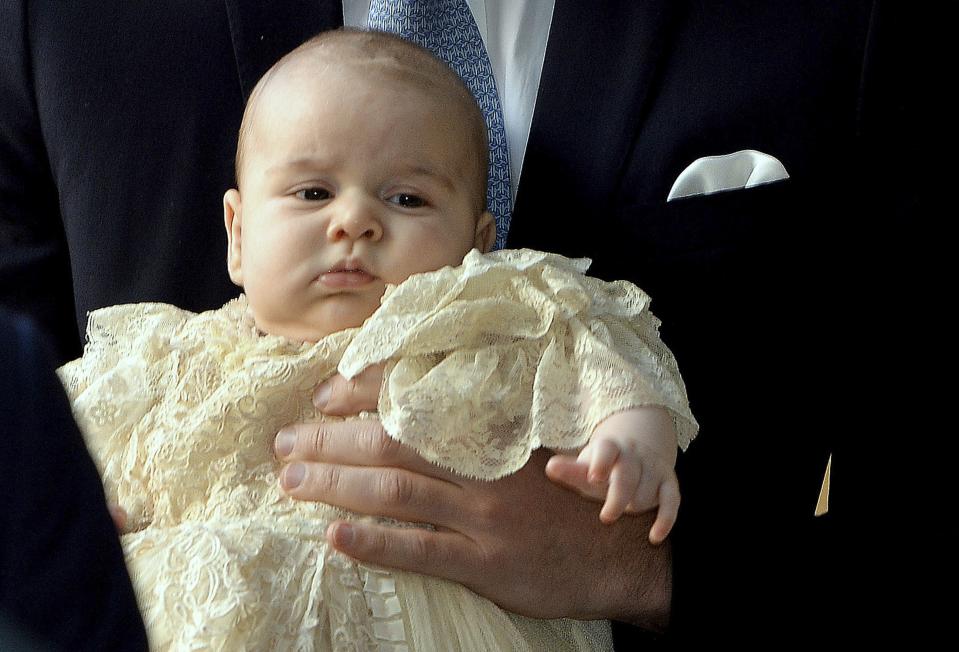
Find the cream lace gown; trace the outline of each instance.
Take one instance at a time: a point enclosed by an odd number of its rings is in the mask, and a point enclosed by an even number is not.
[[[293,502],[279,491],[271,441],[281,426],[318,417],[310,401],[314,386],[338,370],[348,377],[377,362],[388,360],[378,413],[388,431],[427,459],[467,476],[494,479],[521,468],[535,447],[578,448],[600,420],[624,408],[656,403],[672,410],[684,448],[696,430],[673,357],[660,342],[647,295],[627,282],[605,283],[582,275],[589,263],[525,250],[468,255],[462,266],[419,275],[388,291],[379,310],[360,328],[336,333],[316,343],[299,343],[256,331],[243,296],[214,311],[196,315],[162,303],[118,306],[91,313],[84,356],[59,370],[111,497],[130,514],[122,541],[153,649],[346,650],[547,650],[611,648],[606,621],[535,620],[508,613],[456,583],[359,564],[327,548],[325,526],[335,518],[361,518],[323,504]]]

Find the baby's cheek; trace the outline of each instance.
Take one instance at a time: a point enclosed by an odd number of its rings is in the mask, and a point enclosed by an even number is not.
[[[444,241],[432,243],[423,247],[421,254],[411,265],[418,267],[417,272],[435,271],[447,266],[459,266],[467,254],[472,248],[472,241],[452,240],[448,238]]]

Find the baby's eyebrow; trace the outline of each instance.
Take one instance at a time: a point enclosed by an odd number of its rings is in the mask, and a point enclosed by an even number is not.
[[[409,174],[429,177],[438,181],[449,190],[455,190],[456,187],[453,181],[453,176],[445,170],[416,163],[409,163],[404,167],[404,172]]]
[[[455,175],[444,168],[431,166],[415,161],[401,161],[396,164],[397,171],[402,175],[427,177],[439,183],[448,190],[455,191],[457,187],[454,181]],[[323,158],[308,156],[275,163],[265,170],[265,175],[269,177],[299,170],[308,171],[327,170],[335,165]]]
[[[269,166],[264,173],[269,176],[286,172],[290,170],[309,170],[322,169],[328,166],[327,162],[321,158],[313,157],[303,157],[285,161]]]

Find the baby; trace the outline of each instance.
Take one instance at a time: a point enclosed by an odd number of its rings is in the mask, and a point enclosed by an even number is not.
[[[583,275],[587,263],[533,251],[489,252],[496,230],[486,209],[486,133],[482,115],[466,87],[451,70],[423,49],[387,35],[341,30],[322,34],[287,55],[264,76],[250,97],[242,122],[237,157],[237,187],[223,197],[230,277],[246,294],[216,311],[197,315],[159,304],[120,306],[91,313],[86,354],[60,371],[112,497],[130,512],[123,543],[154,648],[195,646],[318,649],[592,649],[611,646],[604,622],[539,621],[507,613],[455,583],[361,565],[332,552],[323,539],[323,524],[354,516],[322,504],[293,502],[280,493],[269,448],[273,433],[288,422],[317,418],[310,401],[311,387],[337,371],[349,377],[377,364],[385,367],[378,414],[388,432],[430,461],[474,477],[494,479],[522,467],[535,447],[580,451],[578,463],[557,478],[585,495],[604,502],[599,518],[612,523],[624,513],[660,509],[649,540],[662,542],[675,520],[680,496],[673,468],[678,442],[685,446],[697,430],[673,358],[659,341],[646,294],[626,283],[609,284]],[[589,438],[597,424],[615,418],[619,427]]]
[[[331,333],[362,324],[379,306],[387,284],[399,284],[413,274],[459,265],[472,247],[488,253],[495,237],[495,223],[486,208],[486,130],[481,112],[464,84],[444,64],[384,35],[382,48],[394,48],[405,61],[385,53],[324,61],[325,47],[305,46],[273,68],[255,89],[242,124],[237,160],[238,187],[227,192],[223,202],[229,242],[228,263],[231,279],[244,289],[258,327],[264,332],[314,342]],[[587,495],[606,498],[600,518],[611,523],[626,510],[641,512],[660,506],[650,537],[655,544],[664,540],[678,511],[679,493],[673,469],[676,456],[676,435],[646,414],[634,420],[647,427],[593,438],[580,453],[586,483],[571,475],[568,479]]]

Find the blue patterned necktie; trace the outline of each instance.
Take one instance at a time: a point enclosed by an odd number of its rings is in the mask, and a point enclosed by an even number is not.
[[[489,179],[486,204],[496,220],[496,250],[505,246],[511,215],[511,193],[508,149],[503,116],[489,58],[480,33],[466,0],[372,0],[368,22],[371,29],[394,33],[427,48],[456,71],[471,90],[483,112],[487,126],[489,146]]]

